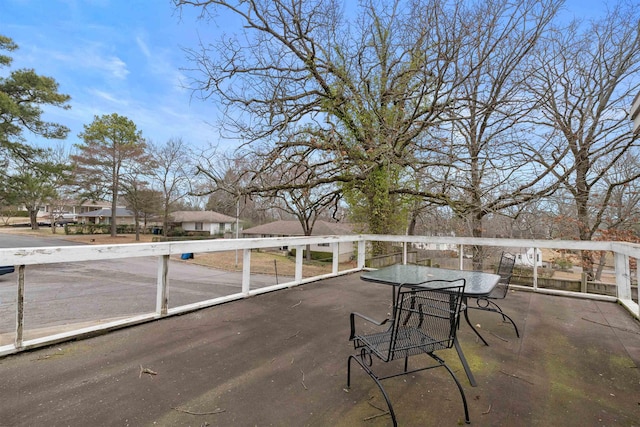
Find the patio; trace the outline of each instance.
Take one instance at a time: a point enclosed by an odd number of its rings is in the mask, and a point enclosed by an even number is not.
[[[386,426],[391,424],[383,399],[373,382],[362,372],[354,371],[351,390],[346,391],[346,360],[352,349],[348,340],[350,311],[359,311],[381,319],[390,309],[389,287],[361,281],[358,273],[318,281],[120,330],[95,337],[0,358],[0,426],[45,425],[99,425],[326,426]],[[515,291],[500,305],[520,326],[521,339],[494,313],[470,311],[473,323],[479,325],[490,346],[482,345],[464,322],[458,335],[479,387],[470,387],[454,350],[442,354],[455,370],[467,393],[472,424],[480,426],[588,426],[639,426],[640,415],[640,323],[616,303]],[[445,370],[432,370],[384,382],[401,426],[456,425],[462,422],[462,407],[456,387]]]

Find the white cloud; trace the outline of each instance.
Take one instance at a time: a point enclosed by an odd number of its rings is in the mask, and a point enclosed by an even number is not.
[[[95,97],[115,104],[126,105],[127,103],[119,97],[113,94],[109,93],[105,91],[94,88],[89,88],[88,91],[89,94],[95,96]]]
[[[129,74],[129,70],[127,68],[127,64],[119,58],[115,56],[110,56],[105,58],[102,62],[104,69],[108,70],[112,76],[118,79],[126,79],[127,75]],[[96,62],[99,64],[101,62]]]
[[[152,56],[148,46],[142,36],[136,36],[136,43],[144,55],[145,57],[149,58]]]

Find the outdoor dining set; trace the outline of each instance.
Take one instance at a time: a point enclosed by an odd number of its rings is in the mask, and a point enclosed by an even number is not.
[[[519,332],[516,323],[498,306],[497,301],[506,297],[515,262],[515,256],[503,252],[496,274],[477,271],[454,270],[414,265],[395,265],[362,273],[361,279],[367,281],[391,286],[392,315],[380,321],[361,313],[354,312],[350,314],[350,338],[356,352],[348,357],[347,370],[347,387],[351,387],[352,361],[356,362],[375,382],[384,397],[394,426],[398,424],[391,400],[382,384],[383,380],[438,367],[444,367],[456,383],[463,405],[465,422],[470,423],[467,401],[463,387],[453,371],[437,352],[454,347],[471,386],[477,386],[475,379],[457,338],[461,316],[484,344],[489,345],[469,319],[469,309],[495,312],[512,325],[518,338]],[[373,363],[375,359],[385,363],[404,360],[403,367],[394,373],[381,376],[374,371]],[[429,355],[428,363],[409,367],[409,359],[421,355]],[[357,326],[359,321],[372,326],[365,331]]]

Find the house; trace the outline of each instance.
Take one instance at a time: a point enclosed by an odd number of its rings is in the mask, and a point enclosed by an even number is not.
[[[456,244],[450,243],[438,243],[415,242],[411,244],[413,248],[422,250],[431,251],[451,251],[457,253],[460,247]],[[454,238],[456,233],[452,232],[447,234],[441,233],[434,235],[429,236],[445,237],[449,236]]]
[[[37,215],[38,218],[47,219],[58,219],[63,218],[67,219],[78,220],[77,215],[83,213],[99,210],[111,207],[111,201],[82,201],[75,199],[66,199],[64,200],[59,200],[53,204],[47,204],[40,206]],[[118,207],[125,207],[119,204]]]
[[[281,220],[250,228],[242,231],[243,237],[252,237],[256,238],[267,237],[280,237],[305,236],[300,221],[294,220],[287,221]],[[345,235],[356,234],[350,224],[340,223],[334,223],[318,220],[314,225],[312,232],[312,236],[329,235]],[[345,262],[350,260],[354,252],[354,247],[352,243],[341,243],[339,246],[339,262]],[[323,252],[331,255],[333,251],[329,243],[313,244],[310,249],[313,252]]]
[[[531,267],[535,266],[539,267],[543,266],[542,258],[541,253],[538,249],[537,253],[534,248],[526,248],[525,250],[520,252],[514,253],[515,257],[515,264],[520,266]]]
[[[102,208],[104,209],[93,210],[86,212],[77,214],[78,221],[81,223],[90,224],[111,224],[111,208]],[[125,224],[125,225],[134,224],[134,213],[128,209],[122,208],[116,208],[116,224],[120,225]]]
[[[181,227],[184,231],[208,231],[212,236],[235,232],[237,221],[235,217],[228,216],[214,211],[175,211],[170,216],[172,225]]]

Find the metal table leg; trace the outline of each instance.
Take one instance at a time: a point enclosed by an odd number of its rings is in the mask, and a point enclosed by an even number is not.
[[[477,384],[473,375],[460,346],[457,337],[456,337],[454,341],[454,345],[457,353],[463,366],[468,379],[472,387],[476,387],[478,385]]]

